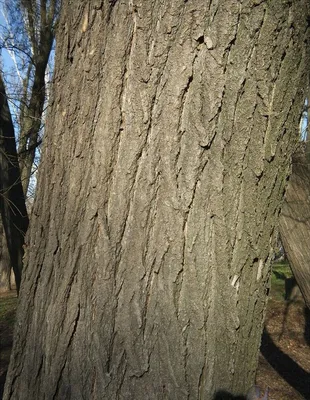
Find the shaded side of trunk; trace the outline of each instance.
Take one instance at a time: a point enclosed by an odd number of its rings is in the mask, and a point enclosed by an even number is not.
[[[14,271],[17,289],[19,291],[23,261],[24,250],[23,249],[24,239],[28,226],[28,218],[20,176],[20,172],[17,155],[15,138],[14,133],[14,129],[5,91],[4,83],[0,74],[0,206],[2,221],[4,228],[9,253],[12,267]]]
[[[211,400],[219,390],[243,394],[254,382],[270,277],[270,262],[275,228],[290,166],[290,156],[297,139],[300,113],[304,97],[302,91],[309,62],[304,43],[307,27],[308,1],[236,1],[174,0],[168,1],[79,1],[65,1],[58,35],[54,94],[46,134],[38,187],[27,244],[26,262],[13,350],[4,399],[42,399]]]
[[[280,220],[280,232],[283,245],[292,270],[298,285],[302,293],[308,308],[310,308],[310,212],[310,167],[306,155],[308,144],[305,149],[301,149],[293,158],[293,167],[292,172],[286,193],[285,201],[282,210]]]

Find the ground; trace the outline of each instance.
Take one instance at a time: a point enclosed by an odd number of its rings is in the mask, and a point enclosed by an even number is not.
[[[265,331],[263,335],[257,380],[257,384],[263,388],[268,387],[270,388],[268,400],[310,400],[310,310],[306,308],[303,300],[297,286],[292,286],[292,280],[290,270],[288,266],[278,264],[273,267],[272,284],[265,323]],[[287,295],[288,299],[284,299]]]
[[[310,314],[305,312],[305,306],[303,301],[299,300],[286,304],[283,302],[274,300],[269,302],[269,306],[266,321],[265,332],[263,336],[257,378],[257,384],[263,388],[268,387],[270,388],[268,400],[296,400],[301,399],[310,400],[310,341],[309,328]]]
[[[16,291],[12,291],[5,293],[0,293],[0,400],[2,399],[3,389],[4,384],[5,380],[6,371],[8,366],[13,339],[13,329],[14,323],[17,304],[17,300]]]
[[[257,380],[257,384],[264,389],[269,388],[269,400],[310,400],[310,312],[305,307],[304,301],[292,285],[288,266],[278,264],[274,266],[272,277],[272,286],[269,298],[264,335],[263,335]],[[6,371],[8,366],[13,337],[12,334],[17,301],[15,291],[0,295],[0,400],[1,400]],[[289,298],[285,301],[285,292]]]

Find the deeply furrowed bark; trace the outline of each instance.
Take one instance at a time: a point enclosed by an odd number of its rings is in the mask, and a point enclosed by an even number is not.
[[[27,243],[26,260],[13,350],[4,399],[201,399],[211,399],[219,389],[243,394],[254,381],[270,276],[270,260],[276,225],[290,164],[290,156],[296,140],[299,116],[303,100],[302,88],[308,62],[307,43],[307,1],[201,1],[99,1],[64,2],[58,38],[54,93],[44,147],[37,194]]]

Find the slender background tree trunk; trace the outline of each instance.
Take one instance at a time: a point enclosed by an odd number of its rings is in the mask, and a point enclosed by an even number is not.
[[[15,141],[14,128],[9,108],[3,80],[0,73],[0,206],[1,216],[6,238],[11,264],[14,272],[17,290],[18,292],[20,287],[24,251],[23,244],[29,221],[25,203],[25,198],[22,186]]]
[[[3,226],[1,219],[0,221],[0,292],[6,292],[10,290],[11,290],[11,264],[8,250],[7,243]]]
[[[1,9],[6,23],[6,27],[2,26],[0,30],[0,36],[3,41],[2,46],[8,50],[16,69],[15,73],[19,77],[23,76],[21,88],[16,81],[12,92],[12,80],[6,80],[8,90],[5,96],[12,102],[13,108],[18,109],[18,130],[18,155],[19,167],[14,168],[13,181],[8,184],[12,186],[17,182],[21,181],[26,198],[33,169],[36,150],[41,141],[40,133],[42,129],[44,113],[44,107],[46,100],[46,71],[54,40],[55,27],[58,19],[60,0],[42,1],[36,1],[12,0],[1,5]],[[0,283],[2,290],[8,289],[10,285],[7,279],[10,265],[7,261],[8,250],[5,246],[7,239],[0,236],[1,245],[0,252]],[[2,140],[1,145],[3,163],[10,160],[12,168],[16,160],[16,150],[11,147],[9,155],[4,153],[9,147],[4,145]],[[12,123],[8,131],[4,133],[7,142],[16,147],[15,138],[7,137],[15,132]],[[8,121],[12,122],[14,114],[10,115],[10,110],[7,106],[6,113],[6,129],[8,129]],[[8,185],[5,190],[8,190],[6,201],[11,201],[10,192],[18,195],[18,189],[10,189]],[[17,242],[20,234],[6,231],[11,237],[8,241],[11,246],[12,237]],[[15,248],[13,252],[9,250],[14,257],[20,253]],[[10,221],[4,221],[4,225],[12,223]],[[8,217],[7,210],[4,218]],[[20,275],[17,280],[19,286]],[[22,227],[18,225],[17,230]],[[22,240],[18,247],[24,242]],[[21,248],[21,255],[24,253]]]
[[[211,399],[219,389],[243,394],[254,381],[270,277],[270,262],[275,228],[290,166],[290,155],[296,141],[300,112],[304,98],[302,91],[309,61],[305,42],[309,1],[217,1],[166,1],[76,1],[73,8],[69,1],[64,1],[58,36],[54,93],[39,176],[39,183],[27,245],[26,262],[13,350],[4,399],[84,399]]]
[[[33,78],[31,81],[31,67],[29,63],[29,74],[25,77],[24,84],[24,94],[23,99],[24,103],[21,108],[19,117],[20,127],[20,132],[18,152],[22,183],[25,195],[27,194],[31,176],[37,147],[41,144],[40,131],[42,128],[44,107],[46,100],[46,71],[54,40],[55,27],[58,16],[58,0],[52,0],[48,3],[42,0],[40,2],[40,10],[38,10],[38,5],[30,1],[25,1],[21,0],[21,6],[23,7],[24,17],[27,21],[27,35],[32,48]],[[31,89],[29,94],[29,88],[31,82]]]

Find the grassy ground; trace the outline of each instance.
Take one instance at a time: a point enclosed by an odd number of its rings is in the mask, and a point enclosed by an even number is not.
[[[283,263],[275,263],[273,266],[272,274],[271,279],[271,298],[274,300],[278,300],[282,301],[286,299],[285,282],[290,279],[292,278],[292,274],[291,270],[289,266],[286,262],[281,262]]]
[[[263,337],[257,377],[257,384],[264,388],[269,387],[269,400],[310,400],[310,312],[306,310],[304,302],[300,295],[292,283],[292,274],[287,264],[280,263],[273,266],[272,281],[272,287],[270,293],[264,333]],[[16,292],[0,294],[0,399],[2,399],[2,392],[12,344],[12,335],[17,303]],[[286,290],[290,291],[287,297]]]

